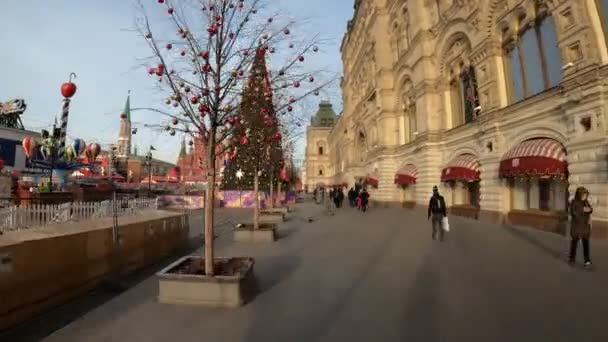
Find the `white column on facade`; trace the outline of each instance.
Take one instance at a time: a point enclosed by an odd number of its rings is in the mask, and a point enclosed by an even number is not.
[[[406,129],[405,124],[406,126],[405,114],[404,116],[403,114],[399,116],[399,139],[400,145],[402,145],[406,143],[405,137],[406,131]]]

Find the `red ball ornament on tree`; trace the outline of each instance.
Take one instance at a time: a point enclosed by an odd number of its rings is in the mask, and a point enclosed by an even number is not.
[[[178,124],[178,120],[177,119],[173,119],[172,122],[173,125],[177,125]]]
[[[159,5],[160,4],[163,4],[164,2],[164,0],[158,0]]]
[[[209,111],[209,107],[207,105],[203,104],[201,104],[198,109],[199,109],[199,112],[207,112]]]
[[[153,69],[152,67],[148,69],[148,73],[151,75],[153,75],[155,72],[156,71],[154,67]]]
[[[300,86],[300,82],[298,81],[294,81],[293,85],[295,88],[299,88]]]
[[[302,62],[304,61],[304,56],[299,56],[298,59],[301,63]]]
[[[201,57],[205,59],[208,59],[209,57],[209,53],[208,51],[204,51],[199,54],[200,56]]]
[[[290,30],[289,29],[285,29],[284,32],[285,35],[289,35],[290,34]]]
[[[318,52],[319,48],[317,46],[313,46],[313,50],[314,52]]]
[[[194,96],[191,98],[191,103],[194,104],[198,103],[198,99],[199,101],[198,97]]]
[[[186,51],[182,50],[180,53],[181,56],[185,56],[186,55]]]
[[[290,112],[294,111],[293,110],[293,105],[292,107],[291,105],[287,107],[287,110]]]
[[[290,97],[289,100],[290,103],[292,103],[296,102],[296,99],[294,97]]]
[[[173,14],[174,10],[173,8],[168,8],[168,12],[170,15]]]
[[[170,50],[171,48],[172,50],[172,44],[168,43],[167,45],[166,43],[166,49]]]
[[[75,94],[77,89],[76,85],[72,82],[72,78],[74,77],[75,79],[76,75],[75,73],[71,73],[69,77],[69,78],[68,82],[62,84],[61,89],[61,93],[64,98],[70,98]]]
[[[241,137],[240,141],[241,145],[245,145],[248,144],[248,138],[246,136],[242,136],[244,137]]]
[[[275,139],[278,140],[280,140],[282,138],[282,134],[279,132],[278,131],[275,135]]]
[[[314,82],[315,78],[314,80],[314,76],[309,76],[309,80],[310,82]]]

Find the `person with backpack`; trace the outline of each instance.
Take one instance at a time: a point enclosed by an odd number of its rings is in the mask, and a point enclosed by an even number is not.
[[[362,212],[366,212],[368,205],[369,198],[370,196],[366,189],[367,188],[363,188],[359,196],[360,196],[360,200],[361,204],[360,204]]]
[[[434,185],[433,190],[433,194],[429,201],[428,212],[428,219],[432,219],[432,239],[436,241],[437,234],[439,230],[439,237],[440,241],[443,241],[445,232],[442,226],[444,218],[447,217],[447,211],[444,197],[439,194],[438,187]]]
[[[579,240],[582,240],[584,261],[584,267],[591,268],[592,264],[590,257],[590,247],[589,242],[591,231],[591,216],[593,209],[588,200],[589,192],[585,187],[579,187],[576,191],[573,199],[570,204],[571,225],[571,229],[570,233],[572,238],[570,248],[569,263],[574,266],[576,257],[578,244]]]

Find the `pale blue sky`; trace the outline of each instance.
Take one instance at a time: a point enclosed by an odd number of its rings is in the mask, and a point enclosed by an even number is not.
[[[153,107],[161,100],[153,90],[154,84],[137,59],[149,56],[150,52],[144,41],[135,33],[126,30],[132,28],[136,13],[133,0],[1,0],[0,5],[0,41],[2,45],[0,53],[0,102],[14,98],[25,98],[28,108],[23,118],[26,128],[37,130],[50,126],[61,107],[60,85],[66,81],[70,72],[75,72],[78,91],[72,101],[68,131],[69,137],[79,137],[88,142],[96,141],[105,146],[115,141],[118,133],[119,117],[125,102],[127,91],[131,90],[132,107]],[[353,0],[271,0],[272,6],[279,6],[296,18],[311,19],[310,27],[332,41],[316,57],[317,63],[341,73],[339,46],[346,27],[346,22],[352,15]],[[144,122],[156,124],[162,119],[150,113],[134,112],[131,119],[140,130],[134,139],[142,152],[151,144],[157,148],[156,157],[174,162],[179,148],[180,139],[142,128]],[[155,11],[156,0],[143,0],[151,11]],[[341,109],[341,103],[334,103],[337,110]],[[307,117],[312,113],[301,113]]]

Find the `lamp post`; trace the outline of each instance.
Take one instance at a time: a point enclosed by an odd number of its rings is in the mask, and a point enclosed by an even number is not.
[[[152,166],[152,154],[151,149],[146,155],[144,164],[147,168],[148,172],[148,197],[152,196],[151,195],[151,186]]]
[[[239,169],[236,173],[236,176],[238,180],[239,194],[239,199],[240,207],[242,207],[242,196],[241,185],[241,181],[240,183],[242,176],[243,178],[243,174],[242,170]]]

